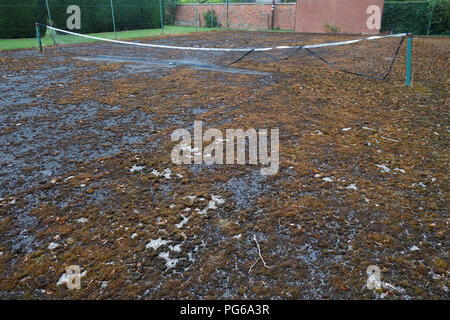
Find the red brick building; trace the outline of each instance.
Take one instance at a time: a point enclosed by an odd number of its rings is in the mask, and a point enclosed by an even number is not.
[[[297,0],[297,3],[277,3],[272,15],[272,4],[260,2],[250,3],[230,3],[227,16],[227,4],[189,4],[177,6],[175,24],[187,26],[207,26],[202,13],[210,10],[214,10],[221,26],[225,27],[242,29],[265,30],[272,28],[282,30],[293,30],[297,32],[314,33],[327,33],[378,34],[380,30],[384,0]]]
[[[231,3],[228,9],[228,27],[232,28],[257,29],[270,29],[272,21],[272,3],[257,3]],[[210,10],[214,10],[218,19],[221,18],[220,23],[222,27],[227,27],[226,10],[226,5],[224,4],[194,4],[178,5],[177,7],[175,24],[189,26],[207,26],[202,13]],[[277,4],[275,8],[274,21],[274,28],[282,30],[295,30],[296,8],[296,3],[284,3],[282,4]]]

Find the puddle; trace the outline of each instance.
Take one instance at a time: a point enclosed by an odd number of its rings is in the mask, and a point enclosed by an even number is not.
[[[272,74],[270,73],[229,67],[208,63],[202,62],[192,59],[171,60],[147,59],[142,59],[126,57],[114,56],[100,55],[95,56],[84,57],[77,57],[75,58],[83,61],[102,62],[129,63],[137,63],[145,65],[150,65],[163,66],[168,68],[172,68],[178,66],[186,66],[191,68],[195,70],[203,70],[236,74],[254,75],[263,76],[267,76]]]

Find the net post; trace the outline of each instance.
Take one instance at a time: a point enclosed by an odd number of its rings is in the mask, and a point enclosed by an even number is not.
[[[406,83],[405,83],[407,87],[410,87],[411,83],[412,67],[412,42],[413,38],[412,33],[408,33],[407,36],[408,40],[407,41],[407,52],[406,71]]]
[[[42,45],[40,32],[39,27],[39,23],[37,23],[35,24],[36,30],[36,34],[38,45],[39,51],[42,52],[43,50]]]

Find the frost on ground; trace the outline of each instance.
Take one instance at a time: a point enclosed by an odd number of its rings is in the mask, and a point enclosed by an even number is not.
[[[199,52],[194,59],[208,63],[208,67],[185,63],[169,66],[160,61],[181,59],[173,52],[94,44],[46,49],[42,55],[28,50],[0,53],[0,213],[0,298],[67,299],[234,299],[447,299],[449,283],[448,212],[448,101],[449,84],[442,80],[442,67],[448,61],[449,38],[415,38],[415,61],[422,67],[415,70],[413,87],[404,88],[405,47],[401,48],[398,61],[386,82],[345,75],[306,55],[299,54],[281,62],[256,52],[225,70],[213,67],[237,60],[232,54],[215,55]],[[226,165],[173,165],[171,132],[182,127],[192,133],[194,120],[203,120],[203,129],[280,129],[280,170],[275,176],[260,176],[260,166]],[[290,43],[305,44],[352,39],[350,35],[297,35],[290,33],[211,32],[146,40],[165,44],[222,46],[225,38],[230,47],[267,46]],[[388,39],[374,48],[370,42],[359,43],[346,52],[323,50],[324,57],[347,66],[367,68],[390,61],[396,45]],[[68,291],[65,268],[77,264],[83,271],[80,290]],[[378,290],[363,289],[370,265],[378,265],[384,285]],[[184,149],[198,156],[203,151],[193,145]],[[90,60],[91,55],[104,57]]]

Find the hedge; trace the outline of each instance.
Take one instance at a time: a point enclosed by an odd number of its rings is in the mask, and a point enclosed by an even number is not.
[[[386,2],[384,8],[382,30],[396,32],[411,32],[415,34],[426,34],[433,1],[437,1],[430,29],[430,34],[450,34],[450,0],[432,0],[430,1],[406,1]],[[1,0],[0,7],[0,38],[29,38],[35,36],[35,22],[48,23],[45,0]],[[66,29],[66,22],[68,15],[65,11],[69,5],[79,5],[81,9],[82,33],[107,32],[112,30],[112,18],[110,8],[110,0],[49,0],[54,25],[61,28]],[[159,0],[113,0],[114,5],[117,30],[157,28],[160,26]],[[180,0],[163,0],[163,12],[166,12],[165,23],[173,23],[174,17],[174,6]]]
[[[0,0],[0,38],[29,38],[35,36],[35,23],[39,22],[44,24],[48,23],[47,11],[45,3],[45,0]],[[48,0],[49,2],[53,25],[62,29],[67,29],[66,23],[69,16],[66,11],[69,5],[78,5],[81,9],[81,30],[75,30],[82,33],[109,32],[113,31],[113,27],[110,0]],[[115,19],[117,30],[128,30],[157,28],[161,26],[159,0],[113,0],[115,15]],[[168,12],[164,17],[167,22],[173,22],[174,16],[174,0],[163,0],[163,12]]]
[[[45,0],[20,0],[20,3],[16,0],[1,0],[0,7],[0,38],[29,38],[35,36],[35,22],[45,22],[47,14],[45,8]]]
[[[410,32],[421,35],[427,34],[429,22],[432,10],[433,1],[414,1],[392,2],[385,2],[382,24],[382,31],[391,31],[395,33],[402,32]],[[450,0],[436,0],[436,4],[430,29],[430,34],[450,34],[450,29],[449,25],[450,19]]]
[[[61,0],[57,1],[50,1],[50,9],[54,26],[67,30],[66,23],[68,16],[66,12],[68,6],[73,5],[78,5],[81,9],[81,30],[76,32],[85,33],[108,32],[113,31],[113,23],[110,2],[110,0],[100,0],[96,1],[88,0]],[[113,0],[115,16],[115,21],[117,30],[122,30],[145,29],[156,28],[160,26],[160,21],[159,0]]]

